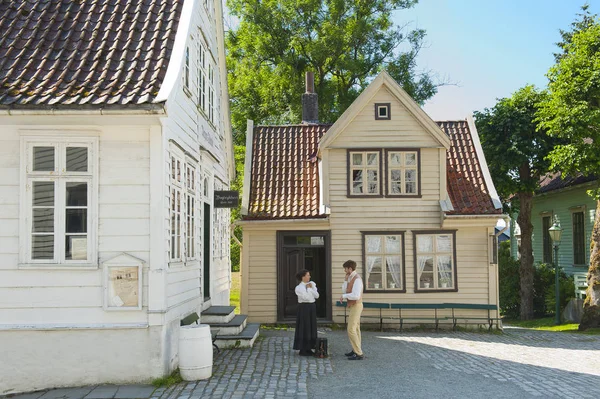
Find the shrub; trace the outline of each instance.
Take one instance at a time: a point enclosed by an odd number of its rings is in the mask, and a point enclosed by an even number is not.
[[[520,261],[512,259],[510,255],[510,243],[507,241],[501,243],[499,249],[499,286],[500,312],[504,317],[518,319],[520,316],[520,277],[519,273]],[[541,263],[534,265],[534,270],[533,303],[535,317],[542,317],[554,314],[555,308],[555,278],[553,265]],[[564,309],[574,294],[574,282],[572,277],[566,275],[564,271],[560,270],[559,278],[560,304],[560,308]]]

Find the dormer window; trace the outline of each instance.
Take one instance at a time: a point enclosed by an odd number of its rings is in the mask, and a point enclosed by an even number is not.
[[[391,105],[390,103],[376,103],[375,106],[375,119],[378,120],[389,120],[391,119],[391,115],[390,111]]]

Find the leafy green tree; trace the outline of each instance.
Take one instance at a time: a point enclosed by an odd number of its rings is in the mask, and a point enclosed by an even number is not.
[[[600,175],[600,21],[595,15],[592,21],[581,27],[575,29],[570,37],[561,44],[562,55],[546,75],[549,79],[548,96],[541,102],[538,114],[541,128],[547,129],[549,134],[567,140],[564,144],[556,147],[549,155],[553,166],[566,174],[574,175],[581,173],[585,175]],[[580,330],[600,326],[600,201],[598,201],[595,220],[591,240],[591,253],[588,274],[588,288]],[[589,193],[600,200],[600,190],[596,189]]]
[[[493,108],[475,113],[476,123],[487,162],[496,187],[501,198],[512,202],[511,211],[519,210],[517,221],[521,229],[520,264],[520,320],[528,320],[534,317],[533,296],[534,271],[532,247],[532,238],[533,226],[531,222],[532,198],[541,177],[548,171],[550,163],[546,158],[557,141],[547,135],[545,131],[539,128],[535,121],[536,105],[544,95],[533,86],[529,85],[520,89],[509,98],[500,99]]]
[[[247,118],[258,124],[297,123],[301,120],[301,95],[304,91],[304,73],[312,70],[315,74],[315,90],[319,97],[319,116],[322,121],[333,122],[353,101],[379,71],[385,68],[420,105],[436,93],[439,85],[430,72],[417,71],[416,59],[425,37],[425,31],[421,29],[408,30],[394,25],[391,18],[394,11],[411,8],[418,0],[228,0],[227,5],[232,15],[238,19],[239,24],[227,33],[227,60],[232,122],[234,129],[243,138]]]
[[[234,145],[234,151],[236,166],[236,178],[231,184],[231,190],[239,191],[242,195],[244,173],[245,147],[240,145]],[[232,237],[230,247],[231,265],[232,271],[236,272],[240,271],[241,259],[241,249],[238,243],[242,241],[242,230],[240,226],[235,226],[235,227],[232,233],[236,238]],[[233,223],[240,219],[240,205],[236,208],[231,208],[231,222]]]

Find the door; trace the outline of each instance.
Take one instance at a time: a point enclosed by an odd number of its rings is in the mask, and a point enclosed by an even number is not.
[[[203,242],[204,256],[203,256],[204,296],[205,301],[210,298],[210,275],[211,253],[211,241],[212,234],[211,223],[212,217],[210,204],[204,202],[204,209],[203,218],[204,222],[203,229],[204,229]]]
[[[278,232],[278,320],[295,320],[298,303],[295,288],[299,283],[296,278],[296,274],[303,269],[307,269],[311,275],[311,280],[315,282],[318,288],[320,296],[316,302],[317,308],[317,318],[331,320],[331,311],[330,280],[331,270],[330,265],[329,232]]]

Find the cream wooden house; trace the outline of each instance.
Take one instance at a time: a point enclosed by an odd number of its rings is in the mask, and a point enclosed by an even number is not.
[[[230,304],[229,209],[215,209],[214,192],[228,189],[234,170],[226,75],[221,2],[213,0],[81,1],[36,2],[23,0],[0,3],[0,72],[2,79],[0,98],[0,395],[60,386],[146,381],[169,373],[178,366],[178,336],[181,318],[215,305]]]
[[[395,303],[461,303],[498,305],[498,273],[494,227],[501,216],[501,205],[489,173],[473,120],[434,122],[386,72],[382,72],[332,126],[318,123],[316,100],[309,77],[303,100],[303,124],[281,126],[255,126],[249,121],[247,133],[247,150],[242,213],[243,238],[241,310],[253,321],[269,323],[294,320],[297,302],[294,292],[296,270],[309,269],[321,293],[318,303],[318,317],[325,321],[343,322],[334,304],[341,294],[344,261],[354,259],[365,282],[364,301]]]

